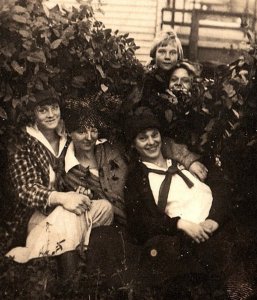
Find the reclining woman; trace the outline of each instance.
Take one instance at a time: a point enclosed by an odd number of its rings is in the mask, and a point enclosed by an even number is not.
[[[225,237],[218,233],[223,231],[222,226],[228,217],[227,211],[228,203],[228,191],[222,179],[216,176],[208,182],[214,187],[213,193],[210,188],[187,171],[175,161],[164,157],[161,150],[162,142],[159,121],[152,115],[144,115],[140,117],[135,116],[128,120],[126,134],[128,141],[134,151],[134,161],[128,174],[125,189],[125,201],[129,231],[139,244],[145,244],[146,253],[144,258],[147,262],[145,268],[156,277],[152,278],[152,282],[158,282],[163,278],[169,282],[184,272],[207,272],[208,277],[211,277],[211,290],[218,289],[222,295],[220,299],[226,299],[226,292],[223,288],[223,282],[220,277],[222,261],[224,257],[221,252],[220,241]],[[193,269],[193,262],[200,263],[199,268]],[[183,257],[188,260],[183,265]],[[213,294],[211,299],[216,299]],[[218,183],[218,187],[213,186]],[[190,266],[192,260],[192,269]]]
[[[15,193],[15,208],[12,214],[11,229],[18,240],[13,241],[13,246],[24,246],[14,248],[5,255],[13,257],[16,262],[25,263],[31,259],[44,256],[53,256],[60,255],[60,266],[67,265],[72,266],[72,257],[68,254],[79,246],[82,240],[88,241],[91,226],[110,225],[113,219],[112,205],[106,200],[93,201],[86,195],[73,191],[64,192],[61,177],[64,170],[64,159],[70,141],[62,130],[60,109],[58,99],[49,91],[44,91],[36,94],[36,102],[31,109],[32,120],[21,132],[18,144],[14,152],[9,154],[9,171],[12,187]],[[24,234],[22,237],[22,228],[24,228]],[[64,268],[64,272],[68,273],[68,270]]]

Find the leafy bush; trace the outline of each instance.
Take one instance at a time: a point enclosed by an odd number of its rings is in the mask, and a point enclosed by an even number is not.
[[[108,98],[114,95],[124,96],[142,74],[143,68],[134,55],[137,48],[133,40],[128,34],[120,35],[118,31],[114,33],[94,18],[94,14],[91,6],[87,4],[81,5],[80,9],[73,8],[71,12],[60,9],[58,5],[50,10],[38,0],[1,1],[0,2],[0,55],[1,85],[0,100],[1,134],[5,129],[5,123],[18,124],[21,118],[20,113],[28,103],[35,101],[36,91],[48,89],[61,98],[88,94],[103,95]],[[3,121],[8,119],[8,122]]]

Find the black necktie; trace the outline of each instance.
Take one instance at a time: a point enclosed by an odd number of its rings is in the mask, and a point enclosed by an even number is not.
[[[187,176],[183,174],[179,168],[178,170],[177,164],[173,164],[175,165],[170,166],[167,171],[158,170],[156,169],[152,169],[148,168],[148,172],[157,173],[155,174],[165,175],[165,177],[161,185],[159,192],[158,202],[157,205],[159,209],[163,212],[164,212],[167,204],[167,202],[171,181],[173,175],[176,174],[180,175],[189,188],[193,187],[193,183]]]

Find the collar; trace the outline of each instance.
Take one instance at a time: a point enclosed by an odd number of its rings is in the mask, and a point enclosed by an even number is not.
[[[26,131],[29,135],[33,137],[43,144],[55,157],[59,157],[62,152],[67,140],[66,134],[60,131],[57,132],[60,137],[59,146],[59,150],[57,156],[55,153],[52,147],[41,131],[38,129],[37,125],[33,125],[35,126],[28,126],[26,127]]]
[[[78,160],[75,155],[74,143],[72,142],[71,142],[68,147],[65,158],[65,172],[67,173],[74,167],[80,164]],[[96,146],[100,144],[102,144],[108,140],[105,139],[100,139],[96,141]]]
[[[172,160],[168,159],[166,160],[167,162],[167,168],[163,168],[156,165],[156,164],[144,161],[141,162],[148,168],[151,169],[153,169],[167,171],[167,170],[171,165],[172,167]]]

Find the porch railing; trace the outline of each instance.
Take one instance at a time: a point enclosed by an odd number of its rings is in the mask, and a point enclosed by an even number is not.
[[[243,22],[247,22],[250,28],[254,29],[256,21],[254,15],[250,13],[243,13],[224,12],[208,10],[195,9],[191,10],[185,9],[176,9],[169,7],[163,8],[161,14],[162,17],[161,26],[162,29],[164,25],[168,25],[172,27],[188,28],[190,33],[188,37],[189,43],[189,58],[195,61],[198,57],[198,53],[199,29],[203,28],[216,30],[219,29],[231,30],[240,32],[242,35],[242,28],[241,26]],[[215,22],[215,18],[217,20],[223,20],[223,22]],[[233,22],[234,19],[237,22]]]

